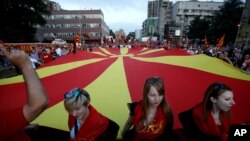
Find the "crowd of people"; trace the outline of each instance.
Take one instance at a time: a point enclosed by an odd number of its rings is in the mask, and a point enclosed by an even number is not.
[[[187,48],[184,48],[188,53],[193,55],[200,54],[205,54],[211,57],[215,57],[235,67],[248,74],[250,74],[250,56],[249,58],[250,53],[250,49],[248,48],[235,48],[227,46],[222,48],[218,50],[218,48],[216,47],[209,47],[204,49],[200,47],[197,47],[195,48],[191,46]]]
[[[168,44],[158,41],[142,42],[132,41],[125,44],[110,43],[110,42],[100,45],[96,43],[85,43],[84,45],[80,45],[74,42],[69,44],[66,46],[61,46],[57,45],[49,47],[43,46],[36,46],[32,47],[31,51],[25,53],[29,54],[31,60],[34,68],[36,68],[43,64],[47,63],[60,57],[71,53],[75,53],[78,51],[87,51],[92,52],[94,47],[111,48],[117,48],[119,49],[123,47],[131,48],[138,47],[143,47],[155,49],[164,48],[169,51],[172,48],[178,48],[184,50],[188,53],[192,55],[205,54],[211,57],[215,57],[226,62],[239,69],[245,73],[250,74],[250,49],[241,47],[235,48],[228,46],[226,46],[220,49],[214,46],[214,47],[210,46],[206,48],[202,46],[190,45],[181,46],[177,43],[171,46]],[[2,67],[13,67],[6,57],[0,52],[0,63]],[[9,51],[17,48],[11,47]]]
[[[164,86],[164,82],[162,78],[153,76],[153,77],[146,78],[144,85],[142,96],[142,100],[128,104],[128,106],[130,113],[122,131],[123,140],[144,141],[151,140],[158,141],[173,141],[174,137],[173,130],[173,113],[171,107],[166,99],[166,94]],[[189,110],[179,114],[180,120],[184,127],[189,131],[196,131],[192,139],[196,141],[202,140],[215,141],[227,141],[231,118],[230,108],[235,104],[233,97],[233,92],[226,84],[218,83],[213,83],[205,90],[203,101]],[[20,50],[13,49],[9,51],[1,44],[0,48],[3,54],[15,67],[19,68],[23,75],[26,85],[28,102],[21,108],[9,111],[9,112],[0,114],[0,140],[29,140],[23,129],[26,126],[45,110],[49,100],[46,92],[36,72],[29,55]],[[119,125],[114,121],[98,112],[90,103],[90,95],[85,89],[75,88],[64,94],[64,105],[65,109],[69,114],[68,120],[69,134],[69,140],[75,141],[78,140],[99,141],[116,140],[119,128]]]

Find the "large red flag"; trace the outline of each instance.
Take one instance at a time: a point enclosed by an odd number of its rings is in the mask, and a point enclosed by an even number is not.
[[[217,44],[217,50],[221,50],[221,49],[223,46],[225,35],[224,33],[223,35],[219,40]]]

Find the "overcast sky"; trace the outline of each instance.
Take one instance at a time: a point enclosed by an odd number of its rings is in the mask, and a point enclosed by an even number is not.
[[[104,19],[107,24],[111,30],[112,29],[115,33],[116,30],[123,29],[124,29],[127,35],[129,32],[133,32],[137,29],[141,29],[142,27],[142,22],[146,19],[147,15],[147,4],[148,0],[51,0],[60,4],[63,9],[70,10],[74,10],[95,9],[101,9],[104,14]],[[221,2],[225,0],[212,0]],[[198,0],[201,1],[213,1],[211,0]],[[169,0],[175,2],[178,0]],[[186,0],[181,0],[184,1]]]

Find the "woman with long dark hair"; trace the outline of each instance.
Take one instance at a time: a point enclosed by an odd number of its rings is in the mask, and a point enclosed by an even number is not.
[[[173,124],[173,118],[172,111],[168,103],[165,98],[165,91],[164,84],[162,79],[158,77],[149,77],[145,82],[143,92],[143,98],[141,101],[128,104],[129,105],[130,113],[129,117],[126,123],[122,132],[123,138],[124,140],[143,141],[145,140],[164,141],[172,140],[171,139]]]
[[[204,96],[203,101],[189,110],[181,113],[180,112],[179,117],[184,128],[192,134],[194,133],[196,135],[192,136],[198,141],[199,140],[212,141],[227,141],[228,134],[231,121],[231,108],[235,103],[234,99],[233,98],[233,93],[231,88],[224,84],[220,83],[212,83],[207,89]]]

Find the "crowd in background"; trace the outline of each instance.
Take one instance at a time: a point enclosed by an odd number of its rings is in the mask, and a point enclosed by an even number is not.
[[[60,57],[72,53],[76,53],[76,51],[87,51],[92,52],[94,47],[111,48],[115,48],[119,49],[123,47],[131,48],[138,47],[144,47],[156,49],[163,48],[167,50],[174,48],[178,48],[184,50],[188,53],[192,55],[203,54],[220,59],[228,63],[246,73],[250,74],[250,59],[249,55],[250,53],[250,49],[242,47],[236,48],[229,46],[222,47],[219,51],[216,46],[210,46],[206,48],[202,46],[190,45],[185,45],[181,46],[177,44],[172,45],[171,47],[165,44],[158,41],[142,42],[132,41],[124,44],[106,43],[100,45],[96,43],[90,43],[82,45],[78,45],[73,43],[68,44],[68,46],[61,46],[57,45],[50,47],[40,45],[32,47],[31,51],[26,52],[29,56],[33,64],[33,67],[36,68],[43,64],[47,63]],[[0,51],[0,63],[1,67],[8,68],[15,68],[4,56]],[[7,49],[10,51],[15,47],[11,47]],[[17,73],[19,72],[17,69]]]

